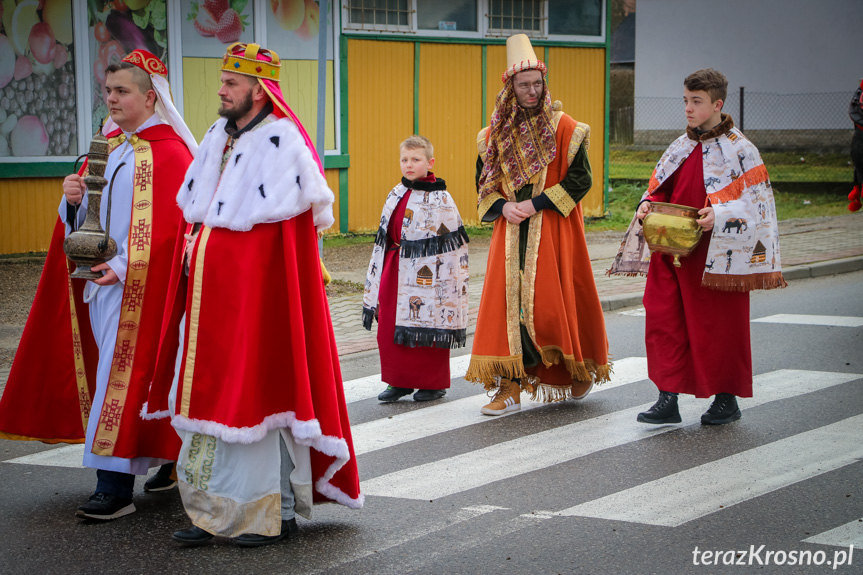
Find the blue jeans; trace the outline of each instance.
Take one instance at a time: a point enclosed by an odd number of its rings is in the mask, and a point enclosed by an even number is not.
[[[95,492],[109,494],[126,499],[132,499],[135,477],[135,475],[120,472],[101,470],[97,470],[97,484]]]

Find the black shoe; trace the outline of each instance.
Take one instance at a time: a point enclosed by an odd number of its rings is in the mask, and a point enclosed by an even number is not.
[[[442,398],[447,394],[445,389],[430,390],[424,389],[419,389],[413,396],[414,401],[430,401],[437,400]]]
[[[651,408],[644,412],[639,413],[637,417],[638,422],[653,424],[660,424],[679,423],[682,421],[678,409],[678,399],[677,394],[661,391],[659,391],[659,398]]]
[[[206,543],[215,537],[210,533],[196,526],[191,527],[183,530],[175,531],[172,535],[173,540],[186,545],[191,546],[201,545]]]
[[[378,400],[384,403],[394,402],[399,400],[403,396],[412,394],[414,391],[413,389],[388,386],[387,389],[380,393],[378,397]]]
[[[174,463],[167,463],[160,467],[156,474],[147,479],[144,485],[144,492],[159,492],[169,490],[177,486],[177,480],[171,479],[170,475],[172,474],[174,467]]]
[[[77,517],[104,521],[111,520],[133,513],[136,509],[131,499],[121,498],[111,494],[103,493],[96,493],[90,497],[87,503],[79,507],[76,512]]]
[[[255,547],[269,545],[287,538],[290,534],[298,531],[296,520],[297,519],[293,518],[289,520],[282,520],[281,525],[281,531],[279,535],[273,536],[266,536],[255,534],[243,534],[233,539],[236,544],[243,547]]]
[[[734,395],[726,393],[717,393],[714,398],[713,402],[707,411],[701,417],[701,423],[707,425],[720,425],[729,423],[740,419],[741,413]]]

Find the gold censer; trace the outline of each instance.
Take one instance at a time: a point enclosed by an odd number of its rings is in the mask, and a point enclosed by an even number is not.
[[[689,255],[699,243],[703,229],[697,221],[699,217],[698,209],[688,206],[659,202],[651,202],[649,211],[643,221],[643,235],[651,252],[655,252],[669,254],[674,256],[674,266],[681,267],[680,258]]]

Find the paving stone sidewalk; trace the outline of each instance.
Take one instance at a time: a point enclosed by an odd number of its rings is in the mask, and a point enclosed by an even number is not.
[[[786,279],[790,281],[801,278],[863,269],[863,219],[858,215],[841,216],[783,221],[779,225],[782,262]],[[605,275],[617,251],[622,235],[602,232],[588,235],[588,247],[592,257],[592,270],[604,310],[611,310],[640,304],[645,282],[644,277],[610,277]],[[330,308],[340,356],[377,349],[376,324],[371,331],[364,330],[361,319],[362,295],[352,295],[330,299]],[[471,251],[471,272],[469,301],[470,315],[468,333],[473,333],[484,280],[487,248]],[[364,276],[368,262],[357,262],[357,269],[350,273],[351,277]]]

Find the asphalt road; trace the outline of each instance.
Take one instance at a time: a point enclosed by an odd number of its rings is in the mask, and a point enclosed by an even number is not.
[[[367,507],[356,512],[334,505],[316,507],[314,521],[301,521],[298,537],[268,548],[242,549],[225,540],[191,550],[172,544],[169,534],[188,525],[177,492],[151,496],[136,492],[137,513],[105,525],[75,520],[74,509],[88,497],[96,481],[93,470],[57,466],[74,455],[69,448],[0,440],[0,573],[351,573],[576,573],[599,574],[774,573],[778,574],[863,573],[863,371],[863,272],[793,282],[790,289],[752,294],[752,314],[752,333],[756,397],[741,401],[742,420],[718,428],[702,427],[698,419],[710,401],[681,397],[682,424],[656,427],[635,423],[635,414],[655,401],[656,389],[646,376],[642,315],[634,308],[605,315],[615,364],[615,380],[583,401],[536,406],[525,399],[523,411],[497,419],[478,414],[485,397],[480,388],[455,377],[446,400],[421,405],[407,399],[392,405],[378,405],[377,356],[369,353],[345,358],[342,364]],[[9,460],[48,451],[44,465]],[[454,372],[465,362],[455,359]]]

